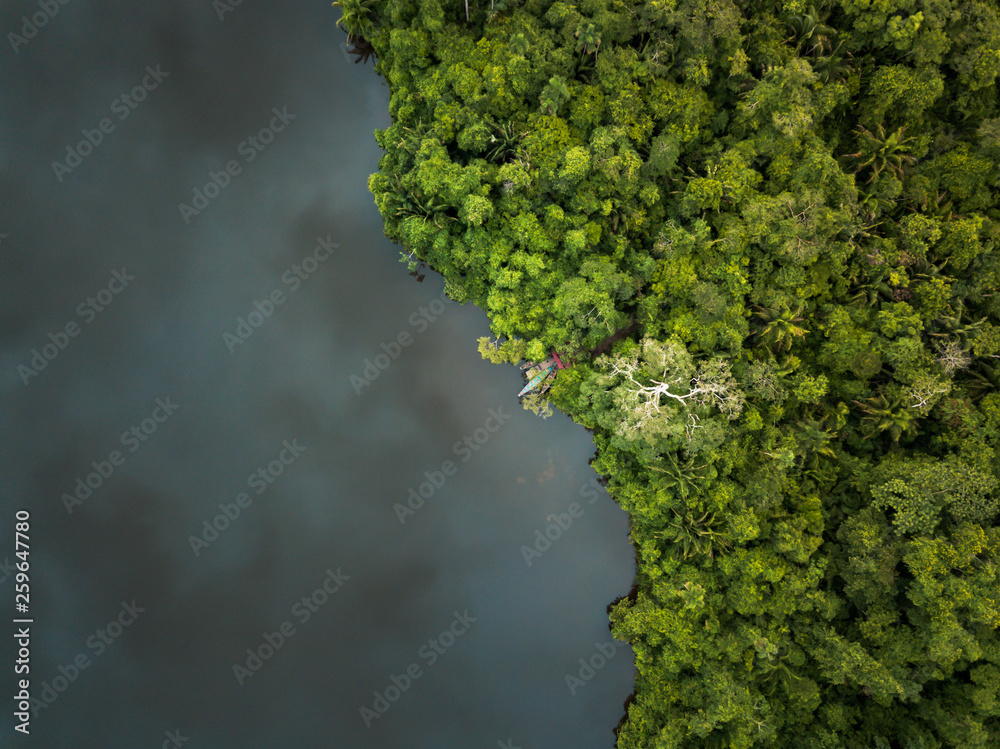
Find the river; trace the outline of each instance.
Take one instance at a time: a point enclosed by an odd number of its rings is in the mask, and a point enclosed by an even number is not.
[[[0,55],[5,105],[0,113],[3,429],[0,561],[14,561],[13,511],[31,511],[31,695],[36,700],[28,739],[14,732],[9,698],[0,719],[4,745],[40,747],[498,747],[609,747],[634,675],[631,649],[610,639],[605,606],[630,589],[635,566],[625,515],[594,482],[592,438],[562,414],[544,421],[519,408],[520,373],[479,359],[475,339],[489,332],[481,310],[443,301],[436,273],[417,284],[387,239],[366,183],[381,154],[372,131],[388,126],[388,89],[369,65],[353,65],[329,2],[96,4],[70,0],[48,16],[36,2],[13,2],[0,15],[9,46]],[[22,16],[41,12],[46,24],[23,29]],[[2,599],[12,600],[14,579],[3,574]],[[2,684],[14,694],[13,668],[4,665]],[[8,643],[0,663],[14,663]]]

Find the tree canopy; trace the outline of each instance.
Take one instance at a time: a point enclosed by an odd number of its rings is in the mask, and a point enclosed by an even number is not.
[[[385,154],[368,182],[390,238],[402,245],[404,260],[440,271],[452,298],[487,310],[496,342],[481,341],[481,352],[493,361],[541,360],[553,347],[574,357],[544,397],[595,433],[595,466],[630,519],[638,566],[635,591],[611,608],[612,631],[636,651],[636,691],[617,734],[621,748],[793,747],[797,749],[989,749],[1000,746],[1000,459],[1000,11],[991,0],[586,0],[576,3],[541,0],[343,0],[343,25],[352,38],[370,41],[391,91],[391,126],[374,134]]]

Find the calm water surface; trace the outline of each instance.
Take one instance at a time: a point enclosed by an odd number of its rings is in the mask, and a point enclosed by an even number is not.
[[[208,1],[94,4],[70,0],[31,38],[1,51],[0,180],[2,387],[0,561],[13,560],[13,511],[31,509],[31,692],[40,702],[27,739],[14,732],[10,698],[0,716],[4,747],[160,747],[179,734],[187,747],[609,747],[634,677],[631,650],[610,644],[605,607],[630,587],[634,570],[625,514],[593,482],[591,437],[561,415],[543,422],[518,407],[519,371],[482,362],[474,340],[489,331],[482,311],[441,301],[440,278],[417,284],[400,263],[365,184],[381,156],[372,130],[388,126],[388,89],[370,68],[350,64],[329,2],[242,3],[223,15]],[[578,516],[545,551],[526,560],[523,548],[570,511]],[[18,33],[37,4],[13,1],[0,14],[3,33]],[[12,695],[14,649],[8,636],[0,654],[5,695]],[[10,622],[13,579],[0,581],[5,619]],[[566,674],[581,676],[581,658],[601,666],[570,688]]]

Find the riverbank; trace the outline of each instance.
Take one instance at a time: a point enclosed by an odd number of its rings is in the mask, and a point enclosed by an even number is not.
[[[343,3],[346,30],[370,41],[391,91],[392,124],[375,135],[385,154],[369,183],[390,239],[443,275],[450,295],[486,310],[497,343],[484,353],[493,362],[540,361],[552,348],[595,349],[602,355],[558,374],[548,400],[596,435],[595,467],[630,518],[638,562],[636,592],[610,610],[613,632],[636,649],[636,694],[618,731],[619,747],[884,746],[904,740],[913,746],[986,747],[1000,742],[994,673],[1000,673],[1000,605],[993,570],[1000,551],[998,447],[1000,443],[1000,257],[998,65],[971,62],[1000,59],[1000,19],[993,6],[974,0],[964,21],[940,6],[912,15],[904,0],[879,5],[772,3],[751,9],[681,0],[628,7],[537,2],[464,8],[460,3]]]

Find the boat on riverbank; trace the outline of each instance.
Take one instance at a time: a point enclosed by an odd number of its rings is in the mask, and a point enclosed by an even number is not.
[[[528,379],[527,383],[518,394],[519,399],[536,388],[545,385],[540,392],[545,392],[551,385],[556,373],[567,366],[562,361],[557,353],[553,350],[550,357],[542,362],[530,362],[522,366]]]

